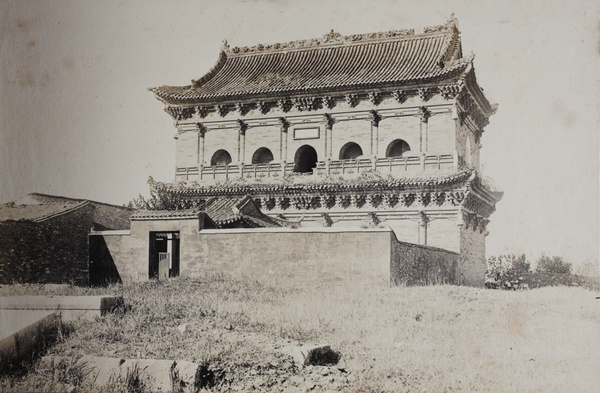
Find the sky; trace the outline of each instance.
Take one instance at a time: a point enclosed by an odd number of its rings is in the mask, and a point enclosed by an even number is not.
[[[345,35],[444,24],[453,11],[459,22],[464,53],[474,52],[477,81],[490,101],[500,106],[483,133],[481,157],[483,175],[506,194],[491,217],[486,245],[488,254],[525,253],[532,259],[542,254],[559,255],[575,265],[584,261],[598,261],[599,245],[599,107],[598,4],[595,0],[503,1],[341,1],[337,0],[179,1],[128,0],[120,1],[47,1],[3,0],[0,4],[0,203],[8,202],[33,191],[124,205],[139,193],[148,194],[148,175],[166,183],[174,179],[175,146],[173,122],[147,88],[163,85],[186,85],[205,74],[216,62],[223,39],[233,46],[254,45],[320,37],[332,29]]]

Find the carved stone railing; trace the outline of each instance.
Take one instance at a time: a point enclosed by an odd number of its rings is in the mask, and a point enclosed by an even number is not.
[[[375,157],[360,157],[356,159],[318,161],[312,172],[304,173],[294,173],[294,163],[281,163],[275,162],[260,164],[235,164],[199,167],[179,167],[176,171],[176,179],[211,183],[217,181],[226,181],[231,179],[242,178],[251,182],[260,182],[264,180],[276,180],[286,176],[326,176],[335,175],[352,177],[368,171],[376,171],[381,173],[401,176],[403,173],[424,171],[428,172],[457,170],[464,165],[456,153],[452,154],[433,154],[407,155],[400,157],[379,158]]]

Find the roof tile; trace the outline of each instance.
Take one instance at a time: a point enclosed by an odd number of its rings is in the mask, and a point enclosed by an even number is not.
[[[226,46],[214,68],[202,78],[189,86],[164,86],[150,89],[160,99],[171,104],[213,102],[221,99],[248,98],[258,95],[299,94],[320,90],[333,90],[425,81],[441,78],[458,77],[466,69],[468,62],[461,61],[460,37],[453,20],[446,24],[423,35],[378,33],[371,35],[350,36],[335,40],[331,44],[327,34],[323,39],[292,42],[285,47],[281,44],[229,50]]]

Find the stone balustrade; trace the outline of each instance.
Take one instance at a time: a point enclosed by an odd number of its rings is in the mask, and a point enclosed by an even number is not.
[[[352,177],[368,171],[375,171],[385,174],[400,176],[405,173],[409,173],[445,170],[449,171],[462,169],[463,163],[456,153],[447,154],[427,154],[407,155],[400,157],[360,157],[356,159],[318,161],[312,172],[304,173],[294,172],[295,163],[285,163],[276,162],[256,164],[244,164],[234,163],[227,165],[180,167],[176,168],[176,181],[195,181],[208,184],[242,178],[250,182],[273,181],[280,179],[286,176],[338,176]]]

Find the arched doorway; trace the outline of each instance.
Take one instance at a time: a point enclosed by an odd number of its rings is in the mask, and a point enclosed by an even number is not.
[[[296,151],[294,161],[294,172],[303,173],[311,173],[313,168],[315,168],[317,163],[317,153],[313,147],[308,145],[303,145]]]
[[[257,149],[253,155],[252,158],[252,164],[261,164],[270,163],[274,158],[272,153],[268,148],[262,147],[258,149]]]
[[[363,154],[362,148],[356,143],[352,142],[348,142],[350,143],[347,143],[341,148],[339,157],[341,161],[342,160],[351,159],[355,159]]]
[[[407,142],[401,139],[396,139],[389,144],[386,150],[386,157],[400,157],[406,152],[410,151],[410,147]]]
[[[215,166],[226,165],[230,164],[232,161],[230,154],[225,150],[221,149],[216,151],[213,155],[211,159],[211,166]]]

